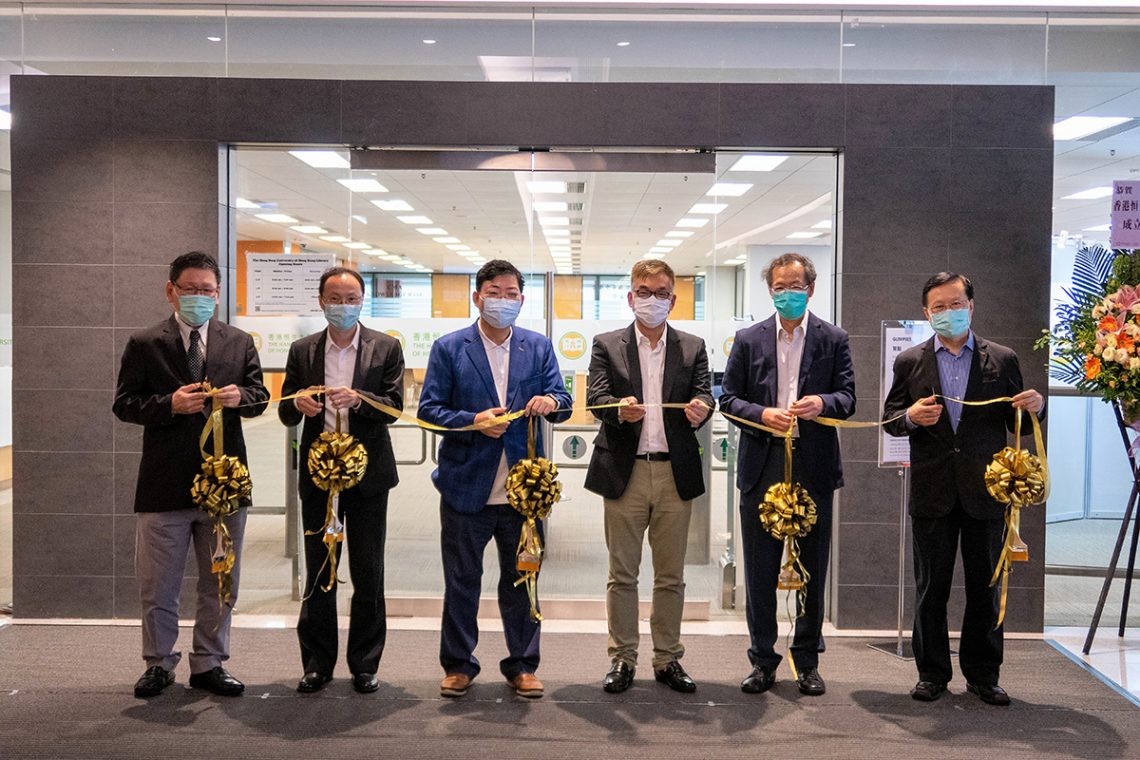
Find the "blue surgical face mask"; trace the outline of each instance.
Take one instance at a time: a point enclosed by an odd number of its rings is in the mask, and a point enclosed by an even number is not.
[[[785,290],[772,296],[776,311],[783,318],[789,320],[796,320],[803,316],[806,310],[808,301],[808,293],[804,291]]]
[[[183,321],[192,327],[198,327],[207,322],[214,313],[217,303],[214,296],[198,295],[179,295],[179,301],[178,312]]]
[[[482,316],[493,328],[500,329],[511,327],[517,319],[522,306],[522,301],[502,298],[483,297],[482,302],[483,306],[481,312]]]
[[[327,304],[322,308],[326,319],[333,328],[344,331],[350,330],[357,324],[363,304]]]
[[[933,328],[938,335],[947,338],[954,338],[962,335],[969,330],[971,322],[970,308],[950,309],[937,313],[931,314],[930,321]]]

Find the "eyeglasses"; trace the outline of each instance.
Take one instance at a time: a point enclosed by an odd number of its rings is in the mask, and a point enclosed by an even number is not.
[[[323,297],[324,302],[329,305],[361,305],[363,300],[361,296],[350,296],[346,297],[334,296]]]
[[[640,299],[645,299],[652,296],[659,300],[667,300],[671,299],[673,294],[670,289],[664,288],[654,291],[644,287],[640,287],[634,291],[634,296]]]
[[[959,310],[968,308],[969,304],[969,300],[957,300],[948,304],[941,304],[941,303],[928,307],[928,310],[933,314],[940,314],[948,310]]]
[[[780,296],[786,293],[793,294],[800,294],[808,292],[809,288],[805,286],[792,286],[788,287],[782,287],[770,289],[771,296]]]
[[[173,283],[174,288],[181,295],[192,295],[214,297],[218,295],[219,291],[217,288],[191,287],[186,287]]]

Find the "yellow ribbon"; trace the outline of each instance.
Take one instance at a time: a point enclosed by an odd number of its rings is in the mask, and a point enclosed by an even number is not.
[[[516,568],[520,574],[515,586],[525,583],[530,603],[530,617],[535,622],[542,622],[543,618],[538,608],[537,579],[541,566],[544,550],[536,521],[547,517],[561,496],[561,484],[558,480],[558,471],[556,466],[546,458],[536,456],[537,419],[531,416],[528,426],[528,457],[519,461],[509,470],[506,482],[507,497],[509,505],[527,519],[520,532],[520,539],[516,552]]]
[[[215,546],[212,556],[211,572],[217,576],[219,608],[232,601],[232,573],[237,560],[232,537],[224,521],[227,516],[234,514],[251,492],[252,484],[248,470],[238,457],[224,455],[223,410],[218,388],[213,388],[207,379],[200,384],[212,402],[211,411],[200,435],[200,448],[203,458],[200,472],[195,476],[191,489],[192,500],[212,517]],[[206,443],[213,436],[213,454],[207,452]]]

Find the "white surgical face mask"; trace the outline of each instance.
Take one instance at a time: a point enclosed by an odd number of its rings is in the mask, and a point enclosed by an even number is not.
[[[672,299],[661,300],[653,296],[642,298],[635,296],[633,300],[633,310],[638,321],[649,328],[656,328],[666,321],[672,307]]]

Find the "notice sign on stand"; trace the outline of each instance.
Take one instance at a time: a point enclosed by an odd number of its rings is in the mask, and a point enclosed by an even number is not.
[[[882,362],[881,373],[880,410],[884,407],[885,401],[893,382],[895,359],[904,351],[929,339],[934,334],[930,324],[924,320],[883,320],[881,331],[881,350]],[[879,466],[885,468],[905,467],[909,465],[909,438],[892,436],[880,427],[879,454]]]
[[[1110,247],[1117,249],[1129,249],[1140,248],[1140,181],[1114,181],[1111,210],[1110,227]]]
[[[335,254],[268,254],[246,253],[247,288],[247,314],[258,316],[320,314],[317,298],[320,277],[323,272],[335,264]]]

